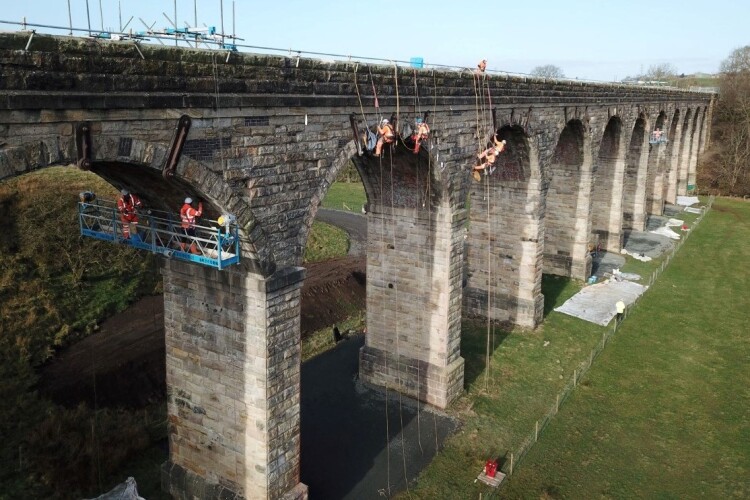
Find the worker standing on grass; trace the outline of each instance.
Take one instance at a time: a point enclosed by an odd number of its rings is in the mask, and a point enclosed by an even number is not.
[[[186,197],[180,212],[182,230],[185,236],[184,240],[180,244],[181,250],[184,251],[189,242],[189,251],[193,254],[200,254],[195,241],[196,233],[195,228],[196,218],[202,216],[203,207],[202,202],[198,202],[198,209],[193,208],[192,204],[193,202],[192,198]]]
[[[122,226],[122,232],[124,239],[130,239],[131,232],[137,236],[137,228],[138,220],[137,209],[141,208],[142,204],[140,199],[135,195],[131,194],[128,189],[121,189],[121,196],[117,202],[117,208],[120,213]]]

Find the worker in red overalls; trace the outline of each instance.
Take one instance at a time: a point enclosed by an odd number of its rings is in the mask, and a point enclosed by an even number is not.
[[[140,199],[135,195],[131,194],[128,189],[121,189],[121,198],[118,199],[117,204],[117,208],[121,216],[122,232],[124,239],[130,239],[131,232],[137,235],[137,226],[138,222],[137,209],[141,208],[142,204]]]
[[[376,158],[380,156],[383,144],[390,144],[394,142],[395,138],[395,132],[392,126],[387,119],[383,119],[377,129],[378,131],[378,139],[376,145],[375,154]]]
[[[193,208],[192,204],[193,202],[192,198],[186,197],[180,212],[182,233],[186,236],[180,244],[181,250],[184,251],[189,242],[189,251],[193,254],[200,254],[194,239],[196,236],[195,226],[196,218],[201,216],[203,208],[202,202],[198,202],[198,209]]]
[[[424,122],[422,118],[416,118],[416,130],[413,135],[414,145],[415,143],[414,150],[415,154],[419,153],[420,147],[420,143],[424,140],[429,138],[430,129],[426,122]]]

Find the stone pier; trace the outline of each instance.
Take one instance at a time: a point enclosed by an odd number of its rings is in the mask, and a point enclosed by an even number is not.
[[[299,391],[300,355],[299,315],[300,289],[304,275],[303,268],[286,268],[266,279],[254,274],[227,270],[221,271],[176,261],[165,261],[163,266],[165,313],[168,416],[170,459],[162,468],[162,488],[177,499],[261,498],[295,500],[307,498],[307,488],[298,482],[300,450],[299,429],[300,407]]]
[[[367,288],[367,328],[366,343],[360,351],[360,377],[368,383],[398,391],[440,408],[444,408],[463,391],[464,361],[460,354],[461,284],[463,257],[463,228],[466,218],[465,211],[453,212],[448,206],[442,205],[429,209],[371,205],[368,217]]]

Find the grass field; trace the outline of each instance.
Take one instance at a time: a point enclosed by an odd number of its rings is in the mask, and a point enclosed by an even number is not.
[[[500,493],[473,481],[487,458],[505,459],[533,432],[535,422],[555,404],[556,395],[601,337],[604,329],[551,311],[580,287],[574,282],[545,275],[544,288],[548,314],[543,325],[534,332],[499,333],[496,340],[486,388],[484,360],[486,329],[464,325],[461,351],[466,361],[467,394],[453,408],[464,424],[404,498],[499,498],[622,498],[747,497],[750,460],[748,341],[743,337],[750,307],[747,291],[749,254],[750,204],[721,200],[631,314],[576,391]],[[630,266],[647,275],[660,261]]]
[[[348,253],[349,247],[349,241],[347,233],[343,230],[329,224],[318,221],[314,221],[306,245],[304,259],[306,263],[322,261],[344,256]]]
[[[331,186],[322,202],[322,206],[325,208],[350,211],[359,213],[364,205],[367,201],[364,189],[364,185],[360,182],[334,182]]]
[[[503,491],[503,496],[524,497],[545,495],[563,498],[747,498],[750,494],[750,343],[747,323],[750,318],[749,272],[747,266],[750,261],[750,203],[719,199],[706,219],[620,329],[617,336],[585,378],[584,383],[560,413]]]

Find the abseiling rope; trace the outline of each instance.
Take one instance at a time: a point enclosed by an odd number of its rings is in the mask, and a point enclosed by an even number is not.
[[[403,422],[401,369],[399,340],[400,330],[400,320],[398,311],[399,299],[399,288],[394,271],[392,276],[394,285],[396,310],[395,314],[396,322],[396,329],[395,333],[396,341],[396,371],[399,400],[399,414],[401,430],[402,462],[403,460],[404,478],[408,495],[409,492],[408,479],[406,463],[405,440]],[[394,190],[393,167],[393,157],[395,153],[395,148],[391,145],[389,155],[390,164],[391,202],[391,218],[393,222],[392,230],[392,243],[394,254],[396,251],[396,231],[398,226],[395,219],[395,205]],[[398,66],[394,64],[394,75],[396,98],[396,122],[400,125],[400,100],[398,86]],[[394,129],[394,133],[398,139],[400,134]]]

